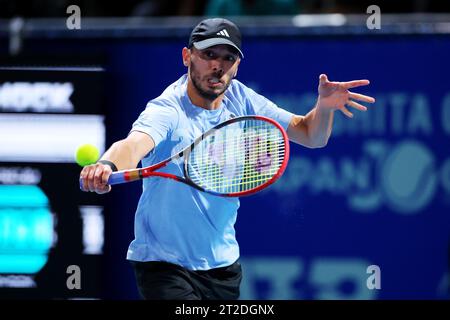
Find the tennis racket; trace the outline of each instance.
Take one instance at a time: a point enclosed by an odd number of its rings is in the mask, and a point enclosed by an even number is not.
[[[283,173],[287,165],[289,157],[289,142],[285,130],[274,120],[260,116],[243,116],[233,118],[222,123],[209,130],[196,139],[193,143],[182,151],[159,163],[148,167],[113,172],[109,177],[108,184],[113,185],[134,181],[149,177],[161,177],[173,179],[205,192],[219,196],[232,197],[243,196],[253,194],[267,187],[276,181]],[[183,161],[184,177],[157,171],[171,162],[172,161]]]

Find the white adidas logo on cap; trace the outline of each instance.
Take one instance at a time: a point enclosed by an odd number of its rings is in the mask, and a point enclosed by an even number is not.
[[[229,37],[230,37],[227,31],[225,30],[227,29],[224,29],[217,33],[217,35],[219,35]]]

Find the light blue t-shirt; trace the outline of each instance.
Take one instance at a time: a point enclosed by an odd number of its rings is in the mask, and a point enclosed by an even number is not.
[[[135,217],[135,239],[131,242],[126,258],[135,261],[164,261],[180,265],[191,270],[205,270],[232,265],[239,257],[239,247],[236,239],[234,225],[236,221],[239,204],[239,198],[221,197],[205,193],[182,183],[167,178],[152,177],[143,180],[143,192],[139,201]],[[155,148],[142,161],[143,167],[160,162],[184,149],[204,132],[218,124],[233,117],[248,115],[262,115],[276,120],[287,130],[292,114],[278,107],[272,102],[236,80],[232,81],[226,92],[221,107],[215,110],[207,110],[193,105],[187,94],[187,75],[183,75],[179,80],[172,84],[158,97],[150,101],[133,125],[132,130],[146,133],[155,141]],[[183,176],[183,166],[181,161],[177,163],[172,162],[160,171]]]

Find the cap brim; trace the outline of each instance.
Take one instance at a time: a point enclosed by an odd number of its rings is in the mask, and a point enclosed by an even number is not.
[[[227,39],[221,38],[209,38],[211,39],[207,39],[200,41],[192,43],[194,47],[199,50],[203,50],[212,46],[223,44],[225,45],[229,45],[235,48],[239,53],[242,59],[244,56],[241,50],[231,41]]]

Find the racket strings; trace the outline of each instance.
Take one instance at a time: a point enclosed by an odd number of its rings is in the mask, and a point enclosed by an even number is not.
[[[236,193],[254,189],[270,180],[280,169],[284,161],[285,151],[285,140],[281,131],[271,123],[262,120],[254,119],[236,122],[220,129],[205,137],[200,143],[195,146],[190,155],[188,163],[188,175],[193,182],[207,190],[222,193]]]
[[[262,173],[260,172],[259,178],[263,177],[266,175],[272,176],[278,170],[282,163],[284,158],[284,154],[285,152],[283,147],[276,153],[270,153],[270,155],[279,158],[274,164],[270,164],[270,167]],[[236,168],[236,164],[233,163],[229,164],[222,164],[222,163],[215,167],[216,171],[212,170],[208,171],[210,177],[217,177],[218,170],[221,170],[225,172],[234,168]],[[250,178],[255,176],[254,170],[245,170],[243,174],[239,177],[245,181],[238,183],[250,183],[247,178]],[[257,162],[260,155],[253,155],[253,156],[245,161],[249,162]],[[197,173],[202,165],[200,162],[200,166],[195,164],[191,166]],[[267,167],[267,165],[261,164],[261,167]],[[238,162],[244,159],[236,159]],[[259,179],[256,179],[255,182],[259,181]],[[218,179],[217,182],[221,182]]]
[[[245,159],[245,154],[241,153],[235,153],[236,157],[232,158],[238,162],[254,162],[258,160],[261,156],[266,155],[273,156],[277,156],[280,161],[282,161],[284,156],[285,150],[284,146],[278,148],[274,151],[259,146],[253,148],[252,152],[249,156],[249,158]],[[216,169],[222,168],[227,168],[227,166],[233,166],[234,164],[227,160],[226,156],[220,158],[218,162],[210,157],[207,152],[201,157],[197,158],[195,162],[190,165],[195,168],[201,168],[207,165],[214,165]],[[281,139],[278,143],[284,143]]]

